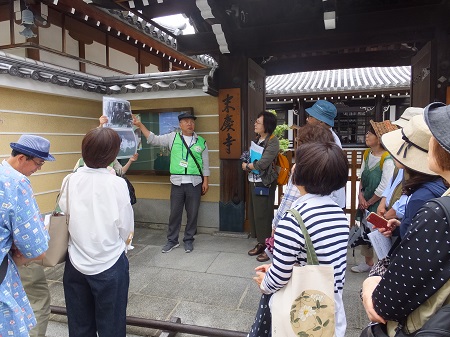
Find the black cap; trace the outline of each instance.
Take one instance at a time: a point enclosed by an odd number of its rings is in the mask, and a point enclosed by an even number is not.
[[[180,113],[182,114],[178,115],[178,120],[181,121],[183,119],[189,118],[190,119],[196,120],[198,118],[194,116],[189,113]]]

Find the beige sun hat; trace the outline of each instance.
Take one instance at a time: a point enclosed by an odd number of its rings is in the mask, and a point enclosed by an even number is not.
[[[409,120],[402,129],[400,129],[384,134],[381,139],[382,143],[386,150],[390,153],[392,157],[403,165],[415,171],[430,175],[437,175],[428,168],[428,159],[429,141],[432,135],[422,115],[416,115]]]
[[[411,118],[417,115],[423,115],[424,111],[424,109],[423,108],[415,107],[408,107],[403,113],[398,120],[394,121],[393,124],[398,125],[398,126],[403,128]]]
[[[370,120],[370,123],[374,130],[377,137],[379,138],[386,133],[399,129],[398,128],[397,126],[392,124],[389,120],[385,120],[381,122],[376,122],[372,120]]]

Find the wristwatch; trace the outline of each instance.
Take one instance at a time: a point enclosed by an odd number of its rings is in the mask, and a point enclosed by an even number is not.
[[[249,163],[246,164],[246,169],[247,171],[251,171],[251,169],[249,167]]]

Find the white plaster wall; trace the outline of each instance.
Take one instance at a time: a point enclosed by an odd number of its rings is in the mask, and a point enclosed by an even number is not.
[[[38,34],[39,40],[39,44],[46,47],[59,51],[62,51],[62,39],[61,28],[57,26],[53,25],[49,25],[51,26],[47,28],[44,28],[40,27],[39,30]]]
[[[9,21],[3,21],[1,22],[0,23],[0,31],[2,32],[0,35],[0,45],[7,45],[11,43],[10,38],[10,34]]]
[[[75,56],[79,56],[79,45],[78,41],[72,38],[69,34],[67,30],[65,32],[66,46],[66,50],[64,51],[68,54],[74,55]]]
[[[42,45],[55,50],[63,52],[62,47],[62,37],[61,28],[52,24],[49,28],[40,28],[39,33],[39,43]],[[58,55],[53,53],[40,50],[40,56],[41,60],[45,60],[45,62],[54,64],[63,67],[79,71],[79,64],[77,60],[64,57]],[[66,31],[66,53],[74,56],[78,56],[78,42],[71,37]]]
[[[138,66],[136,62],[134,57],[131,56],[116,50],[110,48],[110,67],[113,68],[126,72],[130,74],[134,74],[138,73]]]
[[[152,64],[151,64],[145,68],[145,73],[159,73],[158,67],[156,65]]]
[[[86,64],[86,73],[91,74],[97,76],[102,76],[100,77],[107,76],[105,77],[113,76],[117,76],[124,75],[121,73],[116,71],[103,68],[93,65],[90,64]]]
[[[95,41],[91,44],[87,44],[85,47],[85,53],[86,59],[97,63],[102,65],[106,65],[106,46]]]
[[[7,45],[12,44],[13,41],[10,41],[10,30],[9,21],[4,21],[0,23],[0,45]],[[26,38],[18,33],[24,29],[23,26],[15,24],[14,27],[14,40],[15,38],[14,44],[18,44],[26,42]],[[14,49],[3,50],[7,53],[12,54],[18,56],[25,57],[25,48],[12,48]]]

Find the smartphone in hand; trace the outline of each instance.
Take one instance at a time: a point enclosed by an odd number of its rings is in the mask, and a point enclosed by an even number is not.
[[[372,212],[367,216],[366,220],[371,223],[374,227],[375,228],[383,228],[387,230],[389,230],[388,225],[387,227],[388,221],[386,219],[373,212]]]

